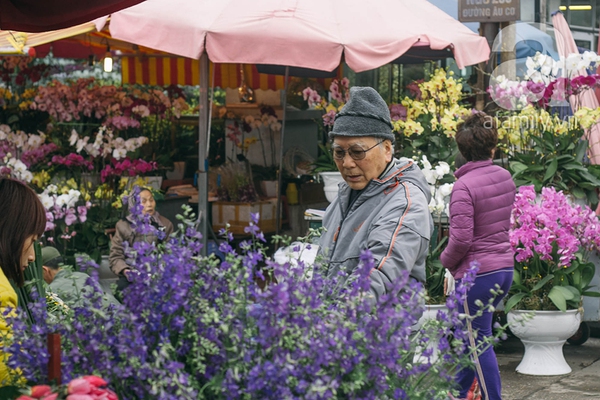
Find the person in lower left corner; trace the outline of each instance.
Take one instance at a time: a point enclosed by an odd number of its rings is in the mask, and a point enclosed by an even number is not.
[[[116,227],[116,231],[111,241],[111,247],[109,257],[110,268],[119,278],[115,295],[120,296],[122,291],[131,283],[132,275],[135,271],[135,266],[128,264],[126,260],[125,248],[126,242],[130,248],[134,243],[144,241],[148,243],[156,242],[159,240],[157,234],[142,234],[135,231],[132,226],[133,218],[130,212],[126,217],[117,222]],[[139,200],[143,208],[141,213],[151,215],[151,224],[159,230],[164,231],[167,237],[173,233],[174,227],[170,220],[160,215],[156,209],[156,203],[152,193],[148,188],[142,188],[139,192]],[[135,197],[132,193],[127,202],[128,209],[131,210],[135,204]]]
[[[103,306],[106,307],[110,304],[120,304],[112,294],[104,292],[99,285],[95,287],[87,283],[90,276],[85,273],[77,271],[73,271],[63,267],[63,258],[56,248],[49,246],[42,247],[43,273],[43,279],[49,286],[50,290],[54,293],[70,307],[78,307],[85,306],[86,299],[84,294],[95,292],[99,292],[102,297]]]
[[[36,259],[34,244],[44,233],[46,226],[46,212],[37,194],[23,182],[7,178],[0,178],[0,388],[13,384],[20,379],[19,371],[10,369],[7,365],[9,354],[3,350],[6,345],[5,340],[12,337],[12,327],[3,316],[9,315],[14,316],[18,305],[18,296],[11,282],[17,287],[22,287],[24,283],[24,270]]]

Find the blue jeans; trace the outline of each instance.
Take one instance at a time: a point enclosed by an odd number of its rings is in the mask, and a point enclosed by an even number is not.
[[[493,346],[490,345],[474,362],[480,366],[481,376],[477,369],[464,368],[458,372],[457,379],[460,390],[460,398],[466,398],[475,377],[477,375],[483,399],[492,400],[501,400],[501,385],[499,368]],[[513,278],[513,266],[495,271],[478,274],[473,287],[468,291],[466,302],[468,306],[468,313],[465,309],[465,304],[459,304],[459,311],[473,316],[479,310],[474,301],[481,300],[485,306],[493,296],[490,290],[495,288],[497,283],[504,293],[496,297],[492,304],[496,307],[509,291]],[[493,312],[487,311],[481,316],[475,318],[472,322],[472,330],[478,332],[475,342],[479,344],[484,338],[492,336]]]

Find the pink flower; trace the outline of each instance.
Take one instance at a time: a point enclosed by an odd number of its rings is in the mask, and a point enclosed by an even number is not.
[[[66,398],[66,400],[96,400],[97,398],[93,396],[88,394],[83,394],[77,393],[75,394],[69,394]]]
[[[91,392],[92,387],[89,381],[85,379],[81,378],[74,379],[68,384],[67,391],[70,394],[87,394]],[[83,398],[79,400],[84,400]]]
[[[96,387],[102,387],[107,385],[106,381],[100,377],[93,375],[86,375],[88,376],[84,376],[81,378],[87,381],[92,385]]]
[[[47,395],[52,393],[52,388],[48,385],[36,385],[38,386],[33,386],[31,389],[31,396],[35,398],[40,398]]]

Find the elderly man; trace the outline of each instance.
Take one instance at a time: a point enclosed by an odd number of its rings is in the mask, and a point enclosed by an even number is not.
[[[330,133],[333,157],[344,180],[339,186],[338,196],[327,209],[322,223],[326,229],[319,241],[319,251],[328,264],[327,276],[332,276],[342,269],[350,274],[357,269],[361,252],[367,248],[373,253],[375,264],[370,274],[370,284],[371,304],[376,304],[380,296],[386,293],[393,281],[399,277],[402,271],[408,271],[411,278],[420,282],[425,282],[425,266],[433,224],[428,205],[431,198],[430,189],[423,173],[410,159],[394,159],[394,136],[388,106],[378,93],[371,87],[351,87],[349,101],[336,117],[333,129]]]

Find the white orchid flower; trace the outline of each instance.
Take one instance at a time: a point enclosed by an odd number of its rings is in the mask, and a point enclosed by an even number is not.
[[[568,55],[565,61],[565,67],[567,74],[569,74],[577,70],[578,69],[578,65],[580,61],[580,55],[578,54],[573,53]]]
[[[86,152],[91,156],[93,157],[97,157],[100,153],[99,150],[100,149],[95,147],[95,143],[93,144],[87,144],[85,147]]]
[[[112,154],[113,154],[113,157],[118,160],[125,158],[127,154],[127,152],[126,148],[115,148]]]
[[[79,136],[76,130],[74,128],[71,133],[71,135],[69,139],[69,144],[72,146],[74,146],[77,142],[79,140]]]
[[[446,184],[442,184],[438,189],[441,196],[442,195],[444,197],[448,196],[451,194],[454,184],[452,183],[444,183]]]
[[[432,167],[426,155],[423,155],[421,159],[421,162],[424,168],[427,169],[431,169]]]
[[[80,139],[77,141],[76,148],[76,152],[79,153],[85,148],[88,143],[89,139],[89,136],[87,136],[82,139]]]
[[[57,206],[62,207],[68,204],[69,200],[69,195],[67,194],[60,194],[56,199],[56,205],[59,205]]]
[[[45,209],[48,210],[54,205],[54,198],[45,193],[41,193],[43,194],[39,194],[38,196]]]
[[[441,160],[435,168],[436,173],[438,174],[440,178],[444,176],[445,175],[450,173],[450,168],[448,163]]]
[[[30,148],[38,148],[43,142],[43,138],[38,135],[32,134],[30,134],[27,143]]]

